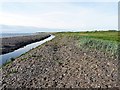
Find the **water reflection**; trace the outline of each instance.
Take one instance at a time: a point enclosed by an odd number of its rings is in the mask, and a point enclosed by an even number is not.
[[[47,41],[52,40],[55,36],[52,35],[46,39],[42,40],[38,42],[33,43],[25,46],[14,51],[6,54],[0,55],[0,66],[7,62],[8,60],[9,62],[11,58],[15,58],[25,53],[26,52],[27,52],[32,49],[46,42]]]

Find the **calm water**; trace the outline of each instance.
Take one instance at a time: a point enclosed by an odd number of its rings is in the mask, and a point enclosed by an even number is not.
[[[11,58],[15,58],[25,53],[26,52],[27,52],[32,49],[48,41],[53,39],[55,36],[52,35],[46,39],[42,40],[41,41],[30,44],[27,45],[23,47],[12,52],[6,54],[0,55],[0,66],[7,62],[8,60],[9,62]]]
[[[37,33],[0,33],[0,38],[7,37],[11,37],[20,36],[24,36],[33,35]]]

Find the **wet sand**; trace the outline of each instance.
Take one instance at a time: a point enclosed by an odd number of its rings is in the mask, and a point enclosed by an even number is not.
[[[1,46],[0,44],[1,49],[0,54],[5,54],[11,52],[24,46],[35,42],[40,41],[44,39],[49,37],[50,35],[45,33],[43,34],[36,35],[22,36],[12,37],[0,38],[1,40],[0,41],[2,41]]]

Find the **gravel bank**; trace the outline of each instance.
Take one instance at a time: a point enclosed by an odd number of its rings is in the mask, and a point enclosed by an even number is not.
[[[12,37],[0,38],[0,39],[2,42],[0,45],[1,49],[0,54],[5,54],[13,51],[28,44],[36,42],[44,39],[50,36],[51,35],[45,33],[43,34],[34,35],[26,36],[22,36]]]
[[[111,55],[103,52],[102,51],[90,50],[80,49],[77,44],[78,42],[75,38],[71,38],[66,36],[62,37],[56,36],[56,38],[51,41],[44,44],[32,50],[18,58],[13,61],[14,62],[8,64],[2,68],[3,72],[2,79],[3,79],[2,84],[2,86],[9,88],[15,88],[19,87],[32,88],[30,87],[37,88],[46,88],[50,87],[61,88],[71,88],[69,87],[76,88],[111,88],[118,87],[118,62],[117,57]]]

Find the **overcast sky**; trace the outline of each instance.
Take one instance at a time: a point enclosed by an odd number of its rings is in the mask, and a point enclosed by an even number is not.
[[[10,25],[27,26],[33,26],[43,28],[53,28],[64,29],[83,30],[92,30],[101,29],[105,30],[112,29],[118,29],[118,3],[116,2],[6,2],[2,3],[2,10],[0,10],[0,24],[6,25]]]

